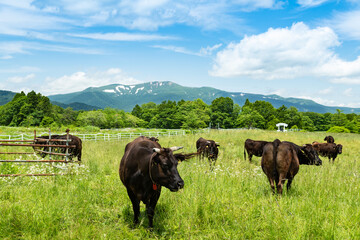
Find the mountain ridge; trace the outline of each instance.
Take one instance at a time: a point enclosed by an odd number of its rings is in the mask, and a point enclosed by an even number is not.
[[[136,104],[140,105],[149,102],[153,102],[158,104],[165,100],[178,101],[182,100],[191,101],[199,98],[209,105],[215,99],[219,97],[229,97],[233,99],[236,104],[243,105],[248,98],[251,103],[257,100],[269,101],[275,108],[285,105],[287,107],[294,106],[301,112],[335,113],[337,108],[347,113],[360,113],[360,108],[338,107],[327,106],[319,104],[312,100],[290,97],[292,98],[285,98],[274,94],[270,95],[257,94],[240,92],[229,92],[210,87],[187,87],[168,81],[156,81],[130,85],[120,84],[112,84],[99,87],[91,87],[87,88],[82,91],[73,93],[52,95],[48,96],[52,101],[68,104],[75,102],[81,103],[102,108],[109,107],[131,111]]]

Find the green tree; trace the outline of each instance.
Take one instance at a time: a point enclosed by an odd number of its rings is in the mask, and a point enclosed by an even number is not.
[[[242,128],[259,128],[264,129],[266,124],[266,122],[264,118],[255,110],[251,110],[251,108],[249,107],[243,106],[242,110],[238,117],[236,122],[236,126]]]
[[[338,109],[336,109],[337,112],[336,113],[332,115],[331,120],[331,126],[345,126],[348,122],[348,120],[346,116],[343,112],[342,110]]]
[[[210,108],[211,110],[211,116],[210,116],[212,124],[216,126],[218,123],[221,128],[230,128],[234,127],[234,121],[233,116],[234,104],[232,99],[228,97],[219,97],[212,101]]]
[[[258,112],[266,121],[269,121],[273,119],[273,118],[276,114],[276,110],[272,105],[270,102],[262,101],[255,101],[252,108]]]

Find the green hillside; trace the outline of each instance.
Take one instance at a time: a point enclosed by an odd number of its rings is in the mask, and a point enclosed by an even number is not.
[[[115,84],[99,87],[91,87],[79,92],[67,94],[52,95],[48,97],[53,101],[69,104],[76,102],[98,107],[101,108],[109,107],[131,111],[136,104],[140,105],[144,103],[153,102],[158,104],[166,100],[178,101],[183,100],[192,100],[200,98],[209,105],[215,99],[219,97],[229,97],[233,99],[236,104],[243,105],[248,98],[251,103],[260,100],[270,102],[276,108],[284,105],[287,107],[293,106],[302,112],[335,113],[336,109],[340,109],[347,113],[360,113],[360,108],[332,107],[322,105],[310,100],[294,98],[285,98],[275,95],[269,95],[253,94],[238,92],[228,92],[213,88],[207,87],[194,88],[190,87],[185,87],[168,81],[166,82],[151,82],[134,85],[127,85]]]
[[[16,93],[15,92],[0,90],[0,105],[3,105],[11,101]]]

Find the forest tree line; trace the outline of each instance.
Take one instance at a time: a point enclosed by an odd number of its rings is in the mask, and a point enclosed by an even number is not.
[[[307,131],[328,131],[360,133],[360,116],[354,113],[346,114],[339,110],[334,114],[330,113],[300,112],[294,107],[288,107],[282,106],[278,108],[273,107],[271,103],[264,101],[256,101],[252,103],[247,100],[243,106],[234,103],[230,97],[221,97],[214,99],[210,105],[199,99],[192,101],[164,101],[159,104],[151,102],[140,105],[136,105],[130,114],[118,109],[109,108],[87,111],[82,110],[76,111],[71,108],[65,109],[51,103],[48,97],[32,91],[26,94],[22,92],[15,95],[12,101],[0,107],[0,126],[36,126],[49,127],[72,126],[91,126],[103,129],[133,127],[174,129],[196,129],[209,127],[218,128],[255,128],[273,130],[277,129],[276,124],[280,122],[287,123],[290,129],[301,129]]]

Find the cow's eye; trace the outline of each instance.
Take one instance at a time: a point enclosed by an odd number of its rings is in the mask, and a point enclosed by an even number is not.
[[[163,170],[168,170],[169,168],[170,167],[166,164],[163,164],[162,167]]]

